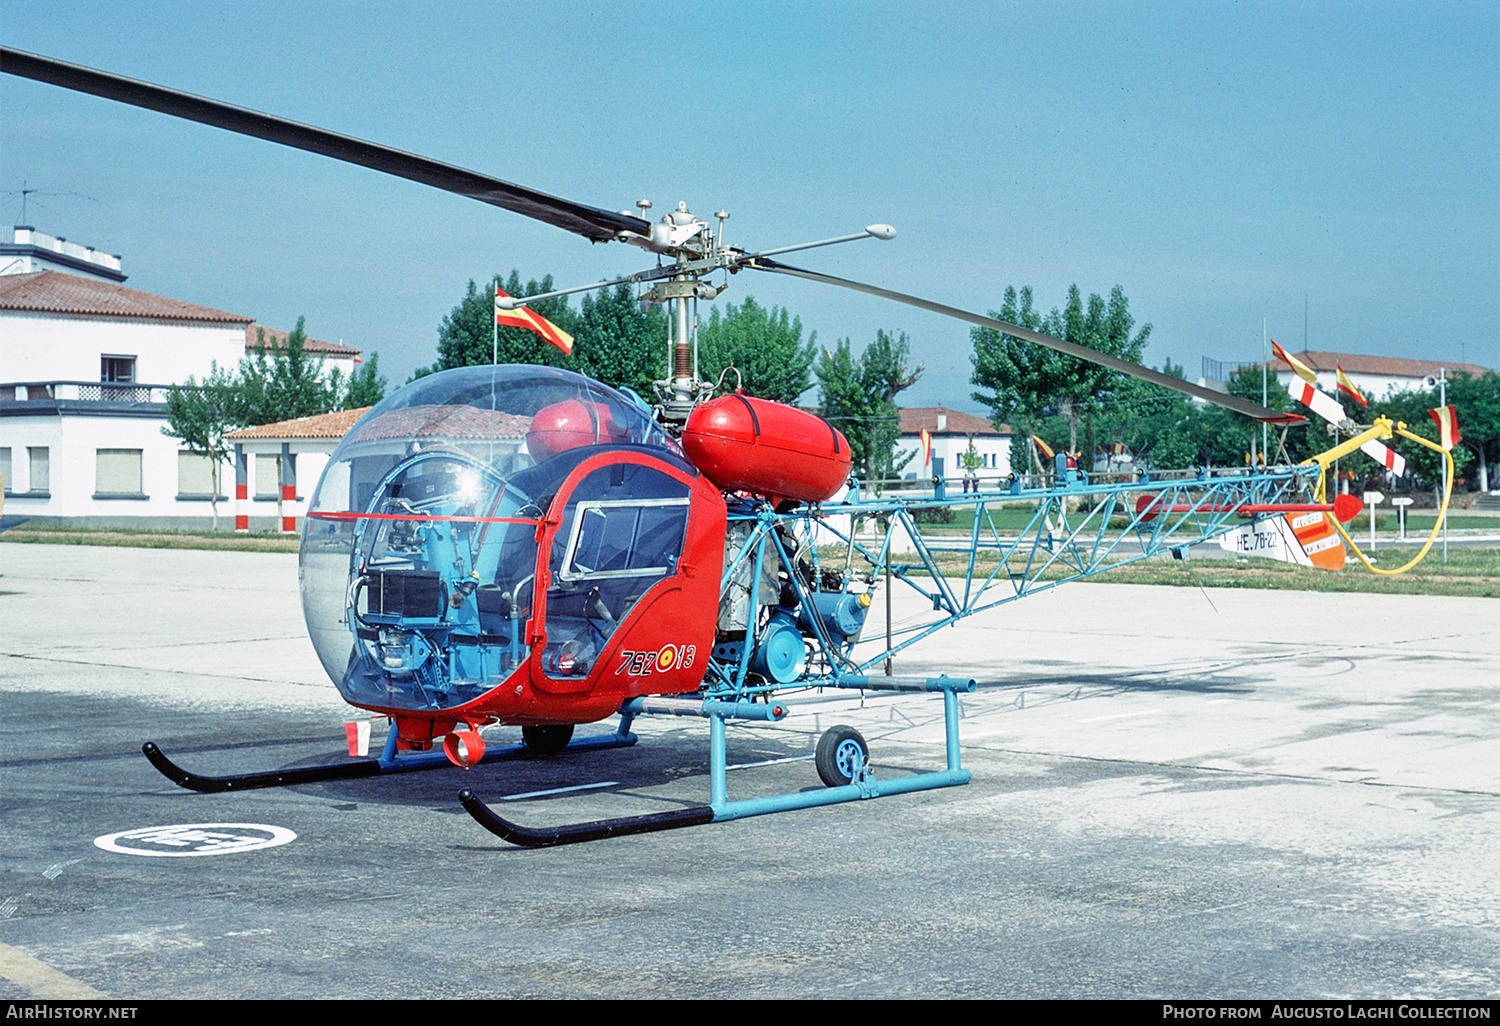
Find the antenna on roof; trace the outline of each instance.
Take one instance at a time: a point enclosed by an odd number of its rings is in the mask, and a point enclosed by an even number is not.
[[[20,226],[27,225],[27,202],[30,195],[55,196],[67,195],[74,196],[98,202],[94,197],[72,191],[58,190],[42,190],[29,187],[25,179],[22,188],[17,190],[4,190],[2,195],[22,195],[22,204],[16,224]]]

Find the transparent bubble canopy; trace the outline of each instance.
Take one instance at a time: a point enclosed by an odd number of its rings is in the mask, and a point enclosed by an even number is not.
[[[374,407],[356,424],[330,458],[308,511],[300,559],[301,594],[310,637],[325,668],[348,702],[369,707],[432,711],[462,705],[502,682],[529,654],[521,624],[536,567],[538,526],[557,487],[582,458],[605,447],[648,449],[681,460],[681,450],[656,424],[642,400],[568,371],[536,366],[483,366],[451,370],[418,379]]]

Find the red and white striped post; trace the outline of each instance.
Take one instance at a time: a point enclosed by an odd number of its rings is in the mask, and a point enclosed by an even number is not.
[[[297,529],[295,516],[291,504],[295,503],[297,496],[295,457],[291,452],[289,443],[283,443],[281,447],[281,498],[283,504],[281,522],[281,530],[286,533],[296,533]]]
[[[241,444],[236,443],[234,452],[235,460],[235,532],[248,531],[248,504],[249,500],[248,487],[248,457]]]

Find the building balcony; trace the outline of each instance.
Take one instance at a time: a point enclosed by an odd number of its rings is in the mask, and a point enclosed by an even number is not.
[[[168,396],[174,385],[167,384],[122,383],[91,381],[44,381],[40,382],[0,382],[0,416],[50,414],[164,416]]]

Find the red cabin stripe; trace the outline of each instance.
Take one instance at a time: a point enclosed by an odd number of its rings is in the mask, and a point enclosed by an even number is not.
[[[514,523],[535,525],[541,522],[539,518],[518,518],[405,514],[385,514],[363,513],[351,511],[317,511],[306,514],[309,518],[323,520],[358,520],[365,519],[434,522],[471,523]]]

